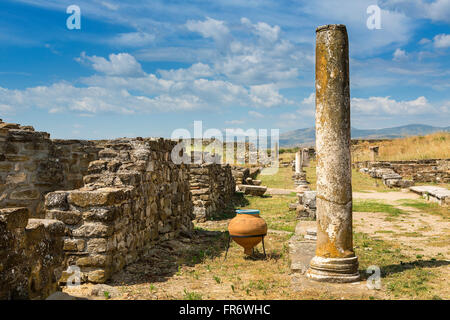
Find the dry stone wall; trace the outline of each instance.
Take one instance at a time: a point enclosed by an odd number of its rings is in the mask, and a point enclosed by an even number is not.
[[[245,184],[247,184],[247,178],[256,179],[257,175],[261,172],[261,167],[251,167],[251,168],[239,166],[231,166],[232,174],[235,180],[236,185]]]
[[[64,224],[56,220],[40,219],[29,219],[29,212],[27,208],[1,208],[0,213],[0,300],[7,299],[43,299],[58,289],[58,280],[62,273],[63,251],[63,244]]]
[[[184,164],[176,165],[170,160],[170,153],[176,142],[162,139],[120,139],[107,142],[99,153],[99,159],[90,163],[87,176],[84,177],[85,187],[74,190],[53,192],[46,195],[46,217],[59,220],[65,224],[66,232],[64,239],[65,266],[75,265],[81,269],[81,281],[100,283],[105,281],[115,272],[120,270],[126,265],[137,260],[142,252],[158,241],[171,239],[182,233],[191,234],[193,214],[189,182],[189,169]],[[61,282],[65,281],[70,274],[64,273]]]
[[[353,163],[353,167],[365,171],[369,173],[373,172],[371,175],[376,178],[382,178],[382,174],[389,172],[393,172],[405,179],[410,179],[414,182],[425,182],[446,183],[450,183],[450,159],[428,159],[426,160],[394,161],[365,161]]]
[[[79,267],[82,282],[87,281],[99,283],[106,281],[113,273],[139,258],[143,251],[160,241],[172,239],[180,235],[190,236],[193,228],[194,208],[204,208],[204,219],[228,208],[232,201],[232,197],[236,187],[232,168],[228,165],[211,164],[177,165],[170,160],[171,151],[177,142],[171,140],[144,138],[93,141],[71,140],[51,140],[48,133],[34,131],[33,127],[17,125],[0,121],[0,299],[37,299],[46,297],[68,280],[67,266]],[[255,170],[244,169],[244,179],[258,174]]]
[[[190,185],[196,220],[200,221],[204,221],[213,217],[229,209],[232,202],[232,198],[236,188],[230,165],[224,165],[212,163],[207,163],[203,164],[190,164]]]
[[[60,189],[72,189],[82,186],[82,179],[88,168],[89,163],[97,158],[98,149],[93,142],[76,140],[51,140],[49,133],[36,131],[30,126],[20,126],[19,124],[5,123],[0,120],[0,208],[13,207],[28,207],[31,217],[40,218],[44,216],[43,206],[45,193]]]

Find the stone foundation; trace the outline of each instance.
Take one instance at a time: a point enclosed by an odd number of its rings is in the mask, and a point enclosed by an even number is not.
[[[0,300],[9,299],[43,299],[58,289],[58,280],[63,269],[62,264],[64,258],[63,247],[64,224],[56,220],[40,219],[29,219],[29,212],[27,208],[1,208],[0,214]]]
[[[223,165],[211,163],[212,164],[193,164],[189,165],[190,169],[190,187],[192,195],[192,201],[194,208],[195,219],[198,221],[205,221],[219,214],[228,209],[232,203],[232,198],[236,188],[230,165]]]
[[[85,187],[68,191],[58,191],[46,194],[46,217],[59,220],[65,224],[64,251],[66,255],[64,266],[76,265],[81,270],[81,281],[100,283],[104,282],[115,272],[121,270],[124,266],[137,260],[142,252],[158,241],[172,239],[182,233],[189,234],[192,230],[192,206],[189,182],[189,168],[183,164],[175,165],[170,159],[170,153],[176,142],[160,139],[136,139],[121,139],[109,141],[99,153],[99,159],[90,163],[87,176],[84,177]],[[61,282],[65,282],[68,274],[64,272]]]
[[[50,135],[45,132],[37,132],[30,126],[22,126],[18,124],[4,123],[0,121],[0,208],[11,207],[27,207],[31,217],[44,218],[44,194],[51,191],[78,188],[83,185],[83,177],[87,172],[89,163],[97,158],[99,150],[92,141],[69,140],[50,140]]]
[[[382,178],[382,174],[393,173],[400,175],[403,180],[410,180],[415,183],[422,182],[450,183],[450,159],[428,159],[426,160],[394,161],[365,161],[353,163],[353,167],[368,173],[375,178]],[[403,187],[408,187],[411,185],[400,186]]]
[[[194,207],[199,218],[209,218],[231,206],[232,198],[236,188],[234,175],[239,176],[241,183],[251,181],[259,172],[259,168],[246,168],[215,164],[176,165],[171,160],[171,152],[178,141],[161,139],[143,138],[94,141],[70,140],[51,140],[48,133],[34,131],[33,127],[4,123],[0,119],[0,299],[43,299],[58,289],[58,285],[69,281],[68,267],[80,271],[80,281],[101,283],[128,264],[138,260],[143,252],[157,243],[180,236],[190,237],[193,227]]]

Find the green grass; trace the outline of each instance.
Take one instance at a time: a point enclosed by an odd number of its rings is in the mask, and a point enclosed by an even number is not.
[[[386,192],[399,190],[394,188],[392,189],[388,188],[382,183],[381,179],[375,179],[366,174],[364,174],[355,169],[352,169],[352,192],[363,192],[369,190],[380,192]],[[316,161],[311,161],[309,167],[304,168],[307,176],[307,180],[310,184],[310,188],[313,190],[316,190],[316,183],[317,179],[316,172]]]
[[[183,299],[186,300],[202,300],[202,295],[198,293],[193,291],[191,292],[184,289],[184,294]]]
[[[254,209],[258,209],[262,218],[266,221],[269,229],[279,230],[283,231],[294,232],[297,221],[296,211],[289,211],[288,204],[296,201],[296,194],[292,195],[275,195],[268,197],[244,196],[248,200],[248,204],[239,208]]]
[[[257,179],[262,181],[261,185],[271,188],[290,189],[294,189],[294,186],[292,176],[294,172],[291,167],[280,167],[277,173],[273,175],[258,175]]]
[[[376,179],[371,177],[367,174],[362,173],[355,169],[352,169],[352,192],[359,192],[368,190],[372,190],[378,192],[384,192],[397,191],[399,188],[391,188],[391,189],[387,187],[382,183],[381,179]]]
[[[448,207],[442,206],[436,203],[425,201],[427,200],[420,199],[414,200],[416,199],[410,199],[408,200],[400,200],[398,201],[400,205],[415,208],[426,212],[431,214],[438,215],[446,219],[450,219],[450,211]]]
[[[392,205],[383,203],[379,201],[375,200],[360,200],[357,199],[353,200],[353,211],[358,212],[382,212],[387,213],[392,217],[396,217],[403,214],[406,214],[406,212]]]
[[[355,250],[359,260],[360,272],[364,280],[370,275],[366,273],[368,267],[374,265],[380,267],[382,286],[386,289],[388,294],[396,298],[433,299],[438,296],[433,291],[431,281],[437,278],[437,274],[430,269],[439,263],[436,259],[424,260],[420,257],[406,256],[401,252],[400,245],[395,243],[372,238],[368,234],[355,232],[354,237]],[[373,250],[364,250],[369,247]]]

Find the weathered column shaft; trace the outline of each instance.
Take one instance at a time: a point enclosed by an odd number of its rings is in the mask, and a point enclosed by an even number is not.
[[[311,265],[307,274],[310,278],[321,281],[338,282],[351,282],[359,279],[357,259],[353,251],[352,234],[352,198],[351,175],[350,138],[350,103],[348,37],[345,25],[327,25],[316,29],[316,141],[317,163],[317,238],[316,255],[311,261]]]
[[[302,169],[301,171],[301,151],[297,151],[295,157],[295,173],[301,173]]]

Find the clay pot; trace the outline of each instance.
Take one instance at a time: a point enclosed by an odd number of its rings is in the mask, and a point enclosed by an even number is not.
[[[267,231],[267,225],[265,221],[261,218],[259,214],[259,210],[236,210],[236,215],[230,222],[228,226],[228,230],[231,238],[237,243],[244,248],[244,253],[248,255],[252,255],[252,248],[258,244],[262,239],[262,235],[266,235]]]

